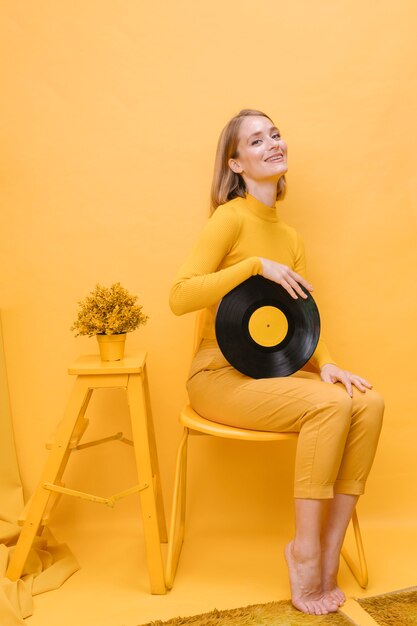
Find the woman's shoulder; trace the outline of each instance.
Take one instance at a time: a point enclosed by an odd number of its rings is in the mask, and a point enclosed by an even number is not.
[[[212,213],[207,221],[203,230],[203,233],[208,234],[214,238],[218,238],[232,240],[236,239],[239,235],[242,225],[242,216],[234,200],[232,200],[218,206]]]
[[[280,220],[280,224],[283,229],[288,232],[288,234],[295,238],[299,238],[298,232],[294,226],[283,220]]]
[[[242,205],[241,198],[235,198],[230,200],[225,203],[218,206],[212,213],[210,217],[211,220],[239,224],[242,218],[242,211],[243,207]]]
[[[217,213],[225,214],[229,213],[236,214],[239,210],[239,209],[243,207],[245,200],[239,197],[236,197],[220,205],[213,211],[213,215]]]
[[[285,232],[286,236],[291,242],[293,246],[297,248],[304,245],[303,240],[296,228],[286,222],[281,221],[281,229]]]

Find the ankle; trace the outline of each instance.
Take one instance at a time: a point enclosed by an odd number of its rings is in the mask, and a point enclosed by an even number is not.
[[[292,552],[296,560],[300,563],[319,559],[321,555],[321,551],[320,544],[315,542],[301,540],[299,539],[294,539],[292,546]]]

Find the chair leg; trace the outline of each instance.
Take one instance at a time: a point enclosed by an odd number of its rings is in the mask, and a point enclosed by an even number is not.
[[[143,372],[143,381],[145,392],[145,400],[147,412],[147,423],[149,443],[149,449],[153,476],[155,485],[156,505],[158,519],[158,523],[161,543],[167,543],[168,540],[163,500],[161,483],[157,451],[155,435],[151,406],[146,367],[145,364]]]
[[[168,589],[172,588],[181,552],[184,536],[185,519],[186,509],[186,490],[187,468],[187,456],[188,438],[189,432],[188,428],[184,428],[183,435],[178,449],[174,488],[173,501],[168,546],[168,551],[166,571],[166,585]]]
[[[359,566],[355,563],[348,553],[345,548],[342,548],[342,555],[346,563],[354,577],[362,588],[366,590],[368,583],[368,572],[364,549],[363,545],[357,513],[355,508],[352,517],[352,524],[354,532],[358,558],[359,562]]]

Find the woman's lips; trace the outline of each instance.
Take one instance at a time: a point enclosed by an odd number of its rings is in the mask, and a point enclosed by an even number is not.
[[[280,153],[279,153],[272,155],[264,160],[268,162],[273,161],[280,161],[284,160],[284,155]]]

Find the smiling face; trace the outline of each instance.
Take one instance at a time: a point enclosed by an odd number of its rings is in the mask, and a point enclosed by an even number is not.
[[[229,160],[229,166],[232,171],[242,176],[249,191],[252,185],[272,181],[278,183],[279,178],[288,171],[287,158],[287,145],[281,138],[279,131],[267,117],[255,115],[244,118],[239,129],[239,137],[236,155]]]

